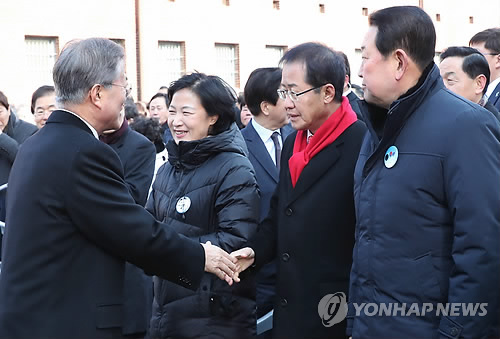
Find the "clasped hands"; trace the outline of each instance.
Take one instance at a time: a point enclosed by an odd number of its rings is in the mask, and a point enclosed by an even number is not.
[[[239,274],[245,270],[251,265],[253,264],[255,255],[253,249],[246,247],[233,252],[229,254],[217,246],[212,245],[210,241],[204,244],[202,243],[205,253],[205,271],[214,274],[219,278],[226,281],[230,286],[235,282],[240,282]]]

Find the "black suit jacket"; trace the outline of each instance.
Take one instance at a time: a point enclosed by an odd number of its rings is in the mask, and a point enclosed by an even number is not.
[[[277,168],[270,156],[262,140],[250,121],[247,125],[241,132],[246,142],[249,153],[249,159],[253,166],[256,174],[256,178],[260,192],[260,216],[259,221],[261,221],[269,214],[270,201],[279,179],[279,173]],[[257,285],[256,302],[257,300],[257,318],[263,316],[273,308],[273,302],[275,294],[276,266],[276,262],[271,262],[260,269],[256,277]],[[285,125],[280,130],[282,140],[284,145],[286,138],[294,131],[291,126]]]
[[[347,96],[348,99],[351,106],[353,110],[356,114],[359,120],[363,121],[365,120],[361,109],[360,104],[361,99],[353,92],[351,91]]]
[[[250,121],[245,128],[241,130],[241,132],[245,140],[249,153],[249,159],[255,169],[257,181],[261,195],[260,204],[260,220],[262,221],[268,214],[271,197],[278,182],[279,173],[276,166],[268,153],[265,145]],[[288,135],[290,135],[294,130],[288,125],[286,125],[280,129],[283,145]]]
[[[488,101],[492,103],[495,108],[499,111],[500,111],[500,82],[495,88],[489,97]]]
[[[122,163],[124,174],[124,180],[135,202],[142,206],[146,203],[148,192],[153,178],[156,155],[156,149],[153,143],[143,135],[133,130],[128,125],[123,134],[119,137],[117,141],[109,145],[118,155]],[[122,329],[124,335],[128,335],[146,333],[150,323],[153,298],[153,286],[152,278],[144,273],[141,269],[129,263],[126,263],[125,270],[124,293],[124,302],[123,313],[124,325]]]
[[[204,252],[201,245],[178,234],[170,227],[157,221],[142,207],[133,200],[123,179],[123,171],[119,158],[111,148],[95,138],[83,121],[68,112],[54,111],[45,127],[24,143],[18,152],[9,181],[9,193],[7,199],[7,225],[4,240],[2,271],[0,277],[0,338],[112,338],[121,336],[123,321],[122,315],[124,268],[126,260],[151,273],[193,289],[197,288],[203,274]]]
[[[347,295],[354,240],[355,218],[353,192],[353,179],[355,166],[366,127],[363,122],[357,121],[342,133],[336,140],[313,157],[303,170],[294,188],[291,182],[288,160],[292,156],[296,133],[288,136],[283,149],[279,182],[271,201],[270,213],[260,226],[257,234],[249,243],[256,255],[256,270],[277,256],[278,265],[276,289],[277,295],[274,311],[273,324],[273,335],[277,338],[332,338],[345,337],[346,322],[344,321],[331,327],[324,327],[318,313],[318,304],[325,295],[341,292]]]

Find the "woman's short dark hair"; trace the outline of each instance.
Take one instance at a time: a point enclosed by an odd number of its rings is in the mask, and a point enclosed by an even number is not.
[[[0,105],[4,106],[8,111],[9,108],[9,103],[7,98],[5,94],[1,91],[0,92]]]
[[[385,57],[397,49],[402,49],[409,55],[422,71],[433,61],[435,55],[436,35],[434,26],[432,21],[428,14],[420,8],[415,6],[397,6],[379,10],[371,14],[369,18],[369,25],[377,27],[378,31],[375,40],[375,44],[379,52]]]
[[[219,116],[216,122],[209,131],[209,135],[215,135],[229,129],[232,123],[235,122],[234,110],[234,106],[236,102],[236,92],[223,80],[217,76],[211,76],[201,73],[194,73],[183,76],[170,84],[168,94],[168,98],[170,102],[177,91],[184,89],[190,89],[200,100],[201,104],[209,116]]]
[[[342,101],[342,97],[345,78],[345,67],[343,58],[339,54],[328,47],[319,43],[309,42],[298,45],[287,51],[280,60],[280,64],[299,62],[303,62],[306,68],[305,81],[311,86],[316,87],[327,84],[332,84],[335,89],[335,94],[334,99],[337,103]],[[315,91],[319,92],[319,88]]]
[[[55,90],[54,86],[45,85],[40,87],[32,94],[31,105],[31,113],[34,114],[35,112],[35,104],[37,100],[41,97],[43,97],[50,94],[55,94]]]

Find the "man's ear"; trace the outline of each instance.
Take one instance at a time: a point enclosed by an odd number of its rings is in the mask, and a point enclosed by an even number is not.
[[[324,98],[324,103],[327,104],[331,103],[334,99],[336,92],[335,87],[331,84],[326,84],[325,86],[324,84],[324,89],[325,93]]]
[[[484,88],[487,87],[486,80],[486,76],[483,74],[479,74],[474,80],[475,90],[475,94],[477,95],[481,94],[482,95]]]
[[[396,67],[395,77],[398,81],[402,79],[408,68],[409,64],[409,57],[404,50],[400,49],[398,49],[393,52],[392,56],[394,60]]]
[[[263,115],[264,114],[265,116],[269,116],[269,106],[270,104],[266,101],[262,101],[260,104],[260,109]]]
[[[102,94],[103,86],[99,84],[95,84],[89,91],[89,95],[88,93],[91,102],[98,107],[101,108],[102,104],[102,98],[103,92]]]

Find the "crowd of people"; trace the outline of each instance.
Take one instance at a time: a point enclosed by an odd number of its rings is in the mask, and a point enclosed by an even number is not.
[[[356,95],[346,54],[312,41],[288,49],[277,66],[254,69],[239,97],[220,77],[196,72],[182,76],[155,94],[147,104],[132,100],[126,75],[124,49],[108,39],[96,38],[72,41],[65,46],[53,67],[54,86],[42,86],[33,93],[31,108],[37,126],[17,119],[4,93],[0,92],[0,184],[8,183],[7,194],[0,192],[0,216],[5,222],[0,280],[0,338],[499,338],[500,320],[500,28],[487,29],[474,35],[467,46],[451,46],[441,53],[439,65],[434,64],[436,33],[431,19],[420,7],[400,6],[378,10],[369,16],[369,27],[361,43],[362,63],[359,72],[363,97]],[[480,305],[484,312],[406,312],[427,306],[435,310],[444,305]],[[256,319],[273,312],[273,329],[257,334]],[[389,314],[368,312],[364,305],[390,305],[400,311]]]

